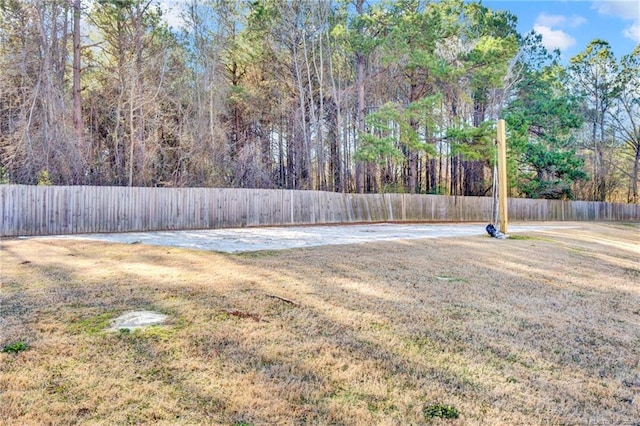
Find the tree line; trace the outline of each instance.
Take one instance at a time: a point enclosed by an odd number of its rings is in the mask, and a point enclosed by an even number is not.
[[[0,181],[5,183],[90,185],[187,186],[311,189],[344,192],[398,192],[461,195],[491,195],[495,160],[495,123],[499,117],[507,121],[510,192],[514,196],[638,202],[638,177],[640,157],[640,46],[618,60],[607,41],[596,39],[565,65],[558,53],[545,50],[540,34],[518,34],[515,15],[463,0],[187,0],[180,3],[183,25],[177,29],[167,25],[161,4],[150,0],[0,0]]]

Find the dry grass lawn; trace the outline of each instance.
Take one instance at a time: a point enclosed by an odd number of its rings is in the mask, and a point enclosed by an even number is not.
[[[23,351],[0,353],[0,424],[40,424],[403,425],[433,424],[472,425],[640,424],[640,224],[575,224],[574,228],[520,234],[517,239],[497,240],[486,236],[334,246],[235,255],[164,247],[50,239],[6,239],[1,241],[0,348],[16,348],[21,341],[29,346]],[[133,333],[103,331],[111,319],[127,311],[151,309],[170,315],[168,324]],[[458,419],[440,418],[456,411]]]

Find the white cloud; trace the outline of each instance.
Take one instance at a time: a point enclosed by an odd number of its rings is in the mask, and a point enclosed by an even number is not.
[[[576,40],[571,35],[559,28],[575,28],[587,22],[586,19],[578,15],[574,15],[569,17],[562,15],[553,15],[542,13],[536,19],[533,30],[542,36],[542,44],[549,50],[559,49],[560,51],[564,51],[575,44]]]
[[[587,23],[587,19],[581,16],[577,15],[572,15],[567,21],[568,26],[574,28],[576,28],[586,23]]]
[[[549,28],[563,24],[566,20],[565,16],[559,15],[548,15],[543,12],[536,19],[536,24],[542,26],[549,27]]]
[[[640,21],[637,21],[632,25],[624,30],[623,33],[624,36],[638,43],[640,43]]]
[[[542,45],[549,50],[559,49],[560,51],[564,51],[575,44],[576,40],[568,34],[561,30],[554,30],[548,26],[535,24],[534,27],[535,32],[542,36]]]
[[[592,9],[596,9],[601,14],[619,17],[628,20],[640,21],[640,2],[637,0],[595,0],[592,5]]]
[[[536,19],[535,24],[551,28],[554,27],[568,27],[575,28],[587,22],[587,21],[584,17],[577,15],[572,15],[571,17],[567,17],[563,15],[549,15],[543,12]]]
[[[592,9],[596,9],[599,14],[608,15],[620,18],[624,20],[630,20],[634,21],[630,26],[624,29],[622,33],[625,37],[634,41],[640,43],[640,1],[636,0],[595,0],[592,5]]]

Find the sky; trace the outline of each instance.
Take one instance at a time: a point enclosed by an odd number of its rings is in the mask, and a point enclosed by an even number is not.
[[[518,30],[522,35],[534,30],[542,35],[544,46],[551,50],[560,49],[564,62],[584,50],[592,39],[600,38],[609,42],[616,57],[631,53],[640,42],[640,0],[482,0],[482,4],[494,10],[508,10],[518,17]],[[170,24],[175,27],[180,27],[180,10],[187,0],[159,0],[165,10],[169,10],[166,17]]]
[[[518,31],[523,35],[533,30],[542,35],[545,47],[550,50],[559,49],[563,60],[567,61],[575,55],[583,51],[592,39],[601,38],[609,43],[616,57],[631,53],[640,42],[640,0],[546,0],[542,1],[520,0],[483,0],[482,4],[494,10],[507,10],[518,17]]]

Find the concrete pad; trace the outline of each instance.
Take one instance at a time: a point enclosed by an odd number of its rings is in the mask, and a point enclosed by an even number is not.
[[[116,318],[112,321],[112,325],[107,329],[110,331],[118,331],[122,329],[127,329],[131,331],[153,325],[163,324],[167,319],[167,315],[152,311],[134,311],[122,315]]]
[[[376,241],[405,240],[427,238],[441,238],[486,235],[485,224],[421,224],[379,223],[374,224],[273,227],[257,227],[205,230],[176,231],[139,232],[104,234],[83,234],[47,237],[25,237],[29,238],[57,238],[93,240],[134,244],[147,244],[234,253],[267,250],[291,249],[326,245],[359,244]],[[556,228],[569,228],[574,226],[568,225],[552,225],[536,223],[532,224],[510,226],[510,232],[539,231]]]

